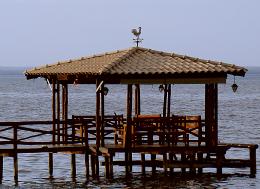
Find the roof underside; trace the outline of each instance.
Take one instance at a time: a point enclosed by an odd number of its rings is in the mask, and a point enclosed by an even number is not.
[[[223,82],[226,78],[227,74],[230,74],[238,76],[244,76],[247,70],[245,68],[220,62],[205,60],[197,58],[170,53],[163,52],[137,47],[128,49],[87,57],[83,57],[79,59],[62,62],[33,69],[25,72],[27,79],[42,77],[50,80],[55,79],[65,81],[68,83],[72,83],[76,79],[81,83],[95,83],[97,78],[104,80],[108,83],[134,83],[178,83],[178,81],[185,83],[195,83],[200,79],[202,83],[209,83],[210,78],[214,82]]]

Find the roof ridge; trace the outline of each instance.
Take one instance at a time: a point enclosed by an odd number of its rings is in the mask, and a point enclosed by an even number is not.
[[[125,54],[117,58],[117,59],[106,66],[104,66],[104,67],[101,71],[100,69],[100,74],[107,72],[108,70],[113,68],[114,66],[118,65],[118,63],[122,62],[124,60],[139,49],[143,49],[144,48],[136,47],[131,47],[133,48],[129,48]]]

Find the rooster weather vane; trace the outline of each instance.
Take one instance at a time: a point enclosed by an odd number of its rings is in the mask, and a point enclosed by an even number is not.
[[[132,33],[134,34],[136,38],[133,39],[134,43],[135,41],[137,48],[139,46],[139,42],[140,43],[144,40],[140,38],[141,30],[143,28],[139,27],[138,28],[138,32],[137,29],[132,29]]]

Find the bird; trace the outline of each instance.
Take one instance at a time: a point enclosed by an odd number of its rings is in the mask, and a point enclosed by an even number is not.
[[[137,37],[139,37],[139,36],[141,33],[141,27],[138,27],[138,32],[137,29],[132,29],[132,33]]]

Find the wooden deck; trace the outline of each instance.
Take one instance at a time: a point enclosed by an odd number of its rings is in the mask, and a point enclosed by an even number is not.
[[[109,178],[113,177],[113,166],[118,165],[125,166],[127,175],[132,169],[132,167],[137,165],[142,167],[142,173],[145,174],[146,167],[152,167],[152,172],[155,173],[157,167],[164,168],[165,173],[172,172],[176,168],[180,168],[182,172],[188,171],[193,174],[203,172],[203,168],[216,168],[217,175],[221,175],[223,168],[227,167],[238,168],[242,168],[246,167],[250,168],[250,176],[254,177],[256,173],[256,150],[259,145],[245,144],[219,144],[213,148],[208,146],[203,138],[199,141],[189,137],[183,140],[187,133],[194,136],[191,132],[196,131],[185,128],[180,128],[181,139],[176,140],[172,135],[176,133],[175,129],[173,133],[166,127],[161,128],[167,133],[163,133],[154,128],[150,129],[146,127],[144,131],[137,130],[132,132],[136,133],[136,137],[132,137],[132,145],[126,145],[117,129],[124,130],[124,127],[119,127],[110,116],[107,122],[109,127],[105,128],[103,138],[105,142],[102,146],[93,144],[92,139],[96,134],[93,128],[95,128],[95,118],[83,118],[79,121],[68,120],[67,122],[59,122],[59,124],[66,124],[67,131],[65,133],[62,127],[58,130],[52,131],[52,121],[7,122],[0,122],[0,180],[2,183],[3,175],[3,158],[7,156],[13,157],[14,163],[14,181],[18,183],[18,154],[27,153],[45,153],[49,155],[49,161],[48,165],[50,178],[53,176],[53,154],[58,153],[62,153],[71,154],[71,174],[74,179],[76,176],[76,154],[85,154],[86,178],[89,178],[91,169],[91,175],[94,179],[99,176],[99,168],[100,164],[99,157],[103,156],[105,160],[104,164],[105,168],[106,177]],[[229,159],[225,158],[226,151],[232,148],[242,148],[250,150],[248,159]],[[126,159],[119,161],[113,157],[118,153],[123,153]],[[132,153],[136,153],[140,155],[140,159],[132,159]],[[137,127],[144,123],[139,121],[135,126]],[[147,154],[152,158],[147,159]],[[146,123],[150,124],[151,120]],[[182,134],[185,130],[185,135]],[[53,141],[54,137],[57,140]],[[159,121],[162,121],[160,117]]]

